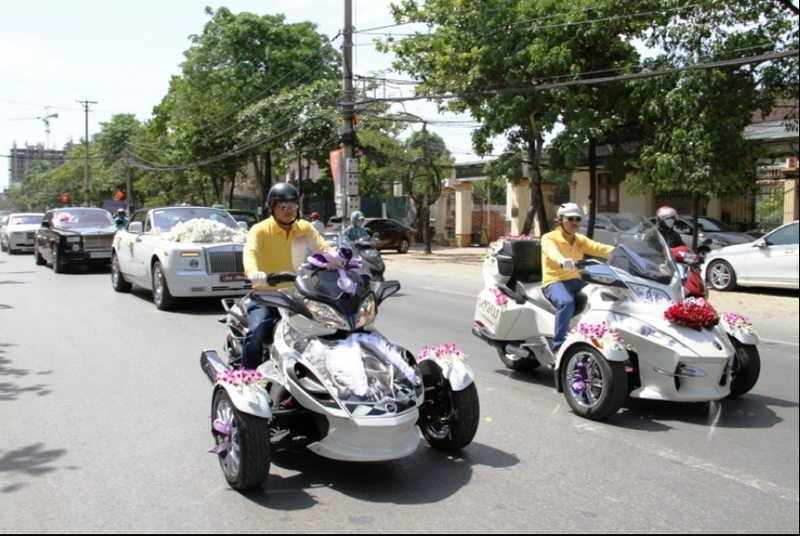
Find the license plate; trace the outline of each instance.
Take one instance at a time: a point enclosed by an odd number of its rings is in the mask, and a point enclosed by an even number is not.
[[[245,282],[249,280],[246,275],[242,273],[231,273],[229,274],[221,274],[219,277],[220,282],[224,283],[229,282]]]
[[[90,254],[90,258],[111,258],[111,252],[109,251],[107,252],[91,252]]]

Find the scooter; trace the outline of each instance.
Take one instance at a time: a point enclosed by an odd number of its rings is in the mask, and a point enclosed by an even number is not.
[[[693,252],[685,245],[681,245],[670,249],[678,268],[683,287],[683,293],[686,298],[691,297],[708,299],[708,291],[701,274],[698,266],[702,262],[702,258]]]
[[[519,371],[532,370],[544,364],[553,369],[557,391],[564,394],[569,405],[576,414],[587,419],[600,420],[615,414],[628,397],[683,402],[704,402],[742,395],[754,387],[760,370],[760,360],[756,346],[758,339],[748,322],[733,315],[718,316],[706,302],[684,301],[680,275],[664,242],[653,225],[641,218],[629,232],[622,233],[606,265],[593,260],[578,263],[581,279],[589,284],[577,295],[575,311],[567,339],[556,354],[551,351],[555,310],[542,291],[541,245],[536,240],[503,240],[483,263],[485,287],[477,299],[472,333],[496,349],[502,362],[509,368]],[[695,313],[705,323],[695,324]]]
[[[261,486],[268,477],[272,452],[305,447],[323,457],[348,461],[382,461],[408,456],[416,451],[422,435],[433,448],[446,452],[458,451],[470,444],[478,428],[480,409],[474,374],[458,352],[448,346],[436,352],[425,350],[417,356],[386,338],[373,326],[380,305],[401,288],[398,281],[373,282],[351,251],[342,247],[338,252],[313,255],[298,273],[268,274],[268,286],[294,281],[292,288],[273,291],[254,291],[242,299],[222,299],[226,314],[220,321],[228,326],[224,359],[213,348],[201,352],[200,365],[214,386],[211,412],[212,430],[223,473],[231,488],[245,490]],[[264,348],[266,360],[255,371],[241,370],[242,344],[248,329],[248,305],[252,301],[264,306],[279,308],[281,318],[275,328],[273,345]]]
[[[353,244],[340,233],[326,233],[325,238],[327,243],[333,247],[345,247],[350,249],[360,257],[363,265],[369,272],[374,282],[384,282],[385,264],[381,256],[379,250],[374,247],[378,242],[377,237],[361,237]]]

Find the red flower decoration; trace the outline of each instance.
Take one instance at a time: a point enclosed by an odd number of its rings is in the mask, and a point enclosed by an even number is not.
[[[689,299],[675,304],[665,311],[665,318],[673,323],[693,328],[699,331],[704,328],[711,329],[717,325],[719,321],[719,316],[711,305],[706,300]]]

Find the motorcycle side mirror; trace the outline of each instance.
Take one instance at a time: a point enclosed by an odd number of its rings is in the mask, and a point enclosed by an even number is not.
[[[385,281],[376,284],[375,291],[376,298],[378,303],[380,303],[389,297],[393,295],[399,291],[401,287],[399,281]]]

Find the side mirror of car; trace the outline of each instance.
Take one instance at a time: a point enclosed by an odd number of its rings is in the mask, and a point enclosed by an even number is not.
[[[754,243],[755,246],[759,248],[764,248],[768,247],[768,243],[762,238],[757,240]]]
[[[248,230],[248,224],[245,222],[240,222],[242,221],[236,223],[240,229],[246,230],[244,231]]]
[[[143,227],[142,226],[142,222],[131,222],[128,226],[128,231],[135,234],[142,234]]]
[[[44,221],[41,223],[41,227],[46,228],[50,228],[51,226],[50,222],[48,221]]]

